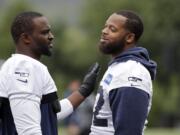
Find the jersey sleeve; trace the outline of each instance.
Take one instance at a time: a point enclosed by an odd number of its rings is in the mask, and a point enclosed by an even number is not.
[[[15,98],[23,97],[28,97],[28,95],[33,95],[37,97],[37,98],[34,99],[39,99],[38,102],[41,100],[42,96],[57,91],[57,89],[53,80],[47,69],[44,65],[36,64],[32,63],[28,61],[19,62],[14,69],[13,73],[12,74],[9,78],[11,81],[11,86],[8,91],[8,96],[9,94],[10,99]],[[34,100],[33,98],[32,100]]]
[[[107,72],[107,75],[106,74],[103,84],[105,81],[105,84],[108,76],[112,76],[111,79],[112,77],[110,84],[106,85],[103,85],[106,87],[107,92],[109,92],[114,89],[122,87],[132,87],[136,88],[140,90],[142,90],[149,94],[151,97],[153,93],[152,90],[152,83],[150,74],[146,68],[144,66],[137,62],[133,61],[128,61],[130,62],[120,64],[114,69],[109,72]]]
[[[112,111],[112,117],[115,133],[114,135],[126,134],[127,135],[137,134],[141,134],[143,130],[144,126],[148,113],[149,100],[150,100],[148,93],[133,87],[122,87],[110,91],[109,96],[110,103],[110,107]]]
[[[56,88],[54,82],[51,77],[48,71],[46,66],[45,66],[41,63],[40,62],[28,57],[20,55],[16,55],[11,58],[4,64],[3,69],[3,70],[8,76],[6,85],[8,86],[7,91],[7,95],[9,99],[12,113],[17,131],[19,135],[24,135],[24,134],[28,135],[32,134],[33,135],[42,135],[41,124],[41,113],[40,106],[42,98],[45,94],[46,100],[47,96],[49,93],[51,98],[52,92],[56,91]]]
[[[42,96],[43,90],[43,83],[44,85],[43,78],[43,67],[25,60],[21,60],[23,61],[17,61],[17,63],[15,63],[13,68],[6,72],[10,75],[8,77],[9,83],[9,87],[7,90],[9,100],[16,128],[19,135],[30,134],[38,135],[42,135],[41,126],[40,124],[41,120],[40,104]],[[8,66],[12,66],[12,63],[11,65]]]
[[[39,67],[39,66],[28,61],[20,61],[13,69],[9,75],[9,80],[11,80],[9,85],[10,85],[9,89],[6,91],[8,91],[8,95],[10,99],[19,98],[28,98],[28,100],[33,100],[38,99],[37,102],[39,102],[42,96],[43,90],[44,89],[42,89],[45,82],[44,81],[43,67]],[[33,99],[30,99],[31,97],[32,96],[28,97],[29,95],[33,95],[37,98]]]
[[[28,100],[24,98],[21,99],[19,98],[11,100],[10,101],[11,110],[13,115],[13,116],[17,132],[18,132],[18,135],[42,135],[40,123],[41,119],[40,111],[40,107],[38,102],[32,100]]]
[[[43,96],[44,95],[51,93],[58,91],[57,90],[55,83],[50,74],[51,73],[49,73],[47,68],[45,68],[43,74],[43,79],[44,83],[42,84],[44,84],[42,88],[43,92]]]
[[[151,78],[149,73],[145,67],[139,63],[133,61],[125,64],[120,65],[116,71],[116,69],[111,72],[112,76],[112,80],[110,84],[107,88],[107,90],[109,97],[109,102],[112,113],[112,118],[115,131],[115,135],[124,134],[130,135],[135,134],[141,134],[143,130],[147,117],[151,103],[152,93],[152,85]]]

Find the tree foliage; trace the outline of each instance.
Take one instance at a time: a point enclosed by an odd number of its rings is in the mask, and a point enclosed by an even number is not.
[[[52,30],[55,36],[54,47],[54,52],[52,58],[43,57],[42,61],[47,65],[60,91],[59,96],[69,81],[76,78],[82,78],[91,64],[97,61],[101,64],[101,78],[108,64],[110,58],[99,53],[97,46],[100,37],[101,31],[108,16],[114,12],[123,9],[128,9],[133,10],[139,14],[143,19],[145,30],[143,35],[139,43],[140,46],[146,47],[149,51],[151,58],[157,62],[158,66],[157,76],[154,87],[153,105],[150,115],[150,125],[153,126],[167,125],[163,123],[171,123],[175,125],[179,118],[180,114],[180,110],[178,104],[180,101],[179,81],[180,67],[179,58],[180,60],[180,46],[178,45],[180,42],[180,19],[179,15],[180,11],[179,4],[180,6],[180,0],[169,1],[171,0],[145,0],[131,1],[123,0],[119,1],[105,0],[92,0],[90,1],[86,0],[86,4],[82,9],[82,15],[79,22],[81,22],[77,27],[71,26],[67,26],[66,22],[61,22],[61,20],[56,19],[52,24]],[[26,1],[16,0],[13,3],[9,4],[7,8],[0,13],[0,42],[1,46],[0,53],[0,59],[7,59],[14,51],[13,42],[10,33],[10,27],[12,20],[18,12],[21,12],[27,10],[33,10],[33,6]]]
[[[108,16],[114,12],[119,10],[126,9],[132,10],[138,13],[142,17],[144,24],[145,30],[143,35],[139,43],[140,46],[146,47],[149,51],[151,58],[156,61],[158,65],[157,76],[154,89],[153,106],[150,117],[151,125],[158,126],[163,125],[165,123],[173,123],[175,125],[179,120],[180,111],[178,105],[180,92],[178,83],[180,80],[179,76],[180,72],[180,64],[178,61],[180,58],[179,52],[180,50],[180,46],[177,44],[180,43],[180,19],[178,16],[180,12],[180,8],[179,7],[180,1],[178,0],[171,1],[167,0],[150,0],[152,1],[146,0],[131,1],[123,0],[119,1],[103,0],[98,1],[96,0],[91,0],[91,2],[87,2],[87,4],[84,9],[82,21],[82,25],[84,29],[89,35],[91,37],[88,42],[88,44],[96,44],[99,39],[101,31]],[[178,118],[173,121],[172,118]]]
[[[11,37],[10,30],[11,23],[14,17],[20,12],[31,9],[31,8],[28,3],[24,1],[19,1],[21,0],[17,1],[18,0],[14,1],[14,3],[9,4],[7,8],[6,7],[5,11],[1,11],[0,18],[1,16],[0,33],[0,46],[1,44],[0,57],[1,59],[5,59],[9,57],[14,51],[14,47],[11,47],[14,45]]]

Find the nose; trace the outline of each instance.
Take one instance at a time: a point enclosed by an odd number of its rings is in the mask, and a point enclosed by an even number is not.
[[[49,35],[48,39],[49,37],[49,40],[53,40],[54,39],[54,35],[50,32]]]
[[[106,27],[102,29],[102,34],[108,34],[108,28]]]

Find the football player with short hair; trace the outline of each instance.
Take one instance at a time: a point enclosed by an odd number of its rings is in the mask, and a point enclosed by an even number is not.
[[[99,65],[96,63],[89,71],[86,75],[79,90],[71,94],[68,98],[64,99],[59,102],[57,94],[57,89],[55,84],[45,65],[40,62],[41,55],[51,56],[51,49],[53,46],[52,40],[53,42],[54,37],[51,31],[51,27],[49,23],[47,18],[41,14],[36,12],[29,11],[27,12],[23,12],[17,15],[14,20],[11,27],[11,33],[14,40],[15,45],[16,49],[16,53],[11,56],[3,65],[1,69],[2,73],[0,77],[0,90],[1,110],[1,117],[2,125],[1,129],[2,135],[58,135],[57,130],[57,112],[59,118],[65,117],[71,113],[86,97],[90,95],[94,88],[99,69]]]
[[[107,69],[100,83],[99,90],[97,95],[95,104],[94,108],[93,117],[90,135],[142,135],[146,120],[151,106],[152,94],[152,80],[154,80],[156,73],[156,63],[150,60],[148,52],[145,48],[138,46],[138,41],[141,36],[143,32],[143,25],[142,21],[138,15],[132,11],[125,10],[121,10],[121,11],[113,13],[106,21],[105,25],[102,31],[99,47],[100,51],[105,54],[112,56],[112,60],[109,64]]]

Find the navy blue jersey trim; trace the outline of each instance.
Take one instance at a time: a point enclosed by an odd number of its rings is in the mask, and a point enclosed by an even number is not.
[[[0,135],[17,135],[17,132],[15,126],[14,121],[10,107],[10,103],[8,99],[8,98],[1,97],[1,101],[0,114],[0,120],[1,118],[0,125]]]
[[[52,102],[58,99],[58,97],[57,92],[52,92],[54,93],[50,93],[42,96],[41,104],[42,103],[43,104]]]
[[[108,127],[108,123],[107,119],[97,119],[95,116],[93,123],[94,126],[107,127]]]
[[[113,126],[114,124],[115,134],[113,135],[121,135],[119,134],[126,135],[142,135],[143,130],[145,122],[146,119],[148,114],[149,99],[149,94],[144,91],[137,88],[131,87],[122,87],[110,91],[109,96],[110,105],[112,112]]]
[[[40,105],[41,111],[41,123],[42,135],[58,135],[57,122],[57,117],[56,112],[54,112],[52,105],[52,103],[45,103]]]
[[[100,96],[99,99],[95,108],[94,115],[93,125],[103,127],[107,127],[108,125],[108,120],[106,119],[101,118],[97,118],[97,114],[98,115],[100,110],[101,110],[104,103],[104,100],[103,91],[102,87],[99,88],[99,92]]]

